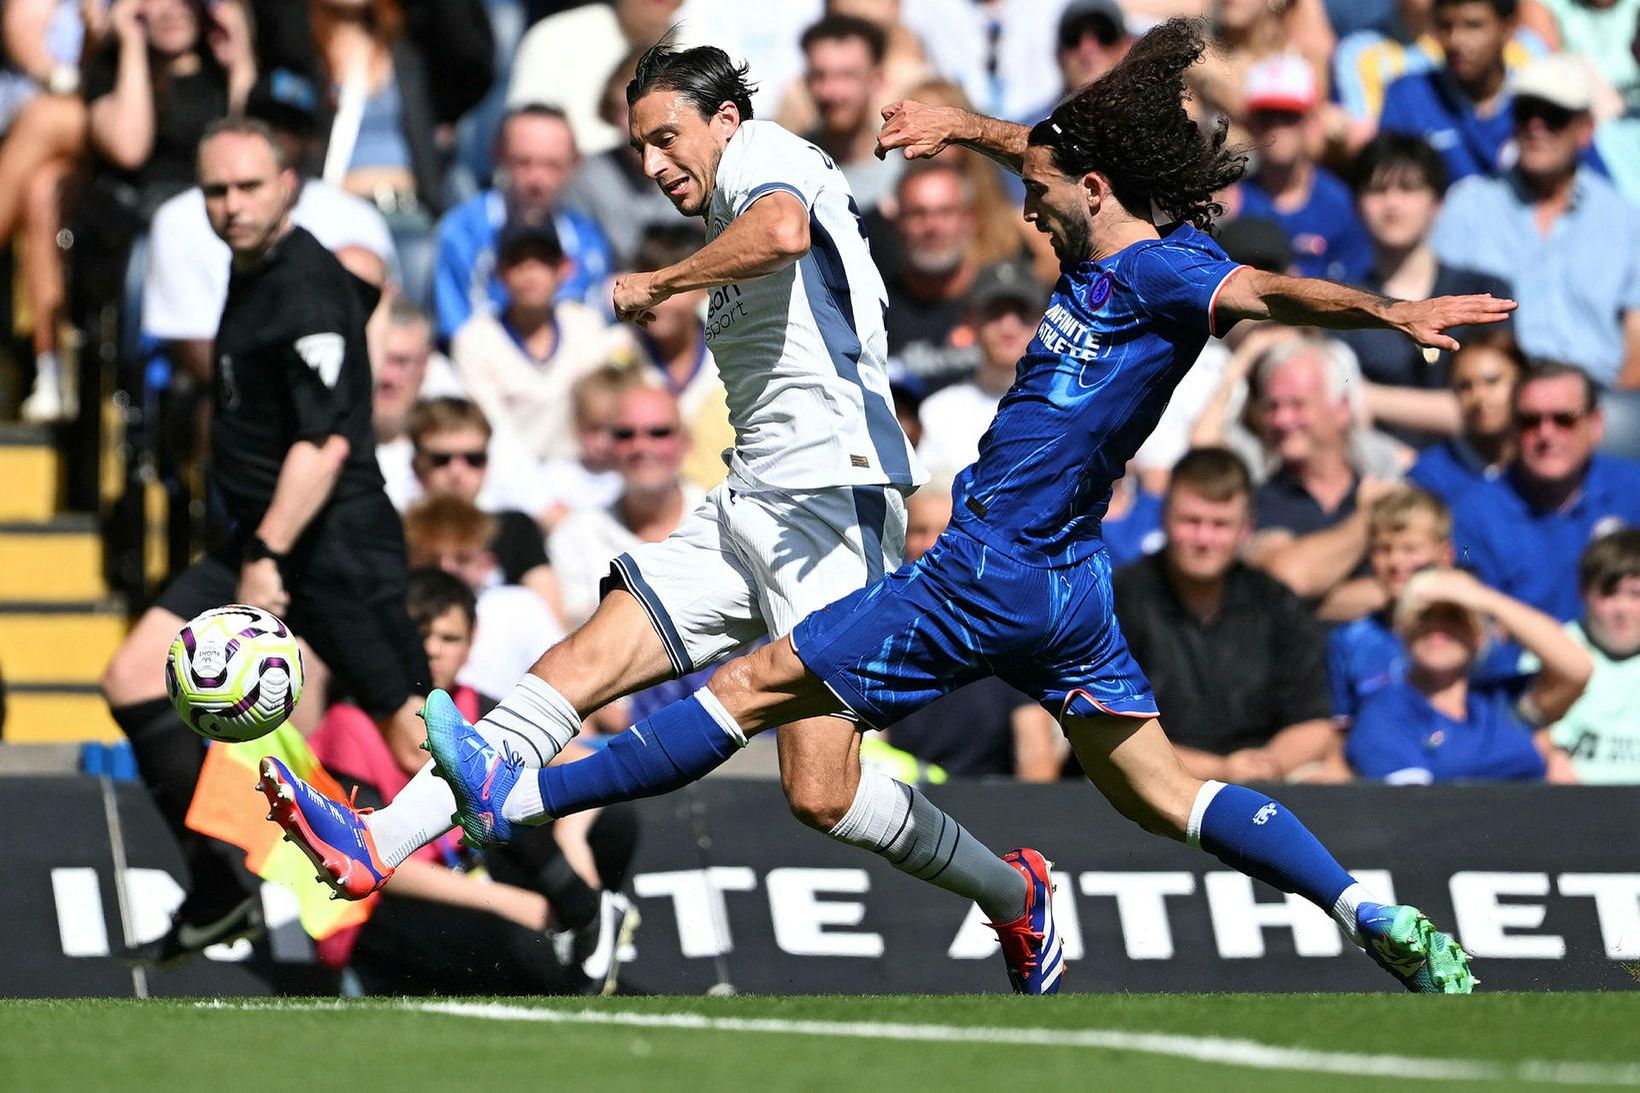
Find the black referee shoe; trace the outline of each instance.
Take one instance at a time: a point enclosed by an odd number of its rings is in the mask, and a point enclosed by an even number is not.
[[[153,968],[167,967],[194,957],[209,946],[245,938],[257,939],[265,933],[259,894],[253,893],[224,912],[214,915],[192,913],[185,905],[173,919],[170,929],[161,937],[126,948],[117,955],[124,963]]]

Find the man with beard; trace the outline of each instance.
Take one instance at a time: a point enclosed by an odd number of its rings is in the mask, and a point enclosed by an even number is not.
[[[909,167],[896,188],[898,212],[892,228],[902,253],[898,267],[886,280],[890,307],[886,318],[890,373],[896,382],[924,395],[952,382],[967,378],[979,364],[980,352],[964,320],[965,300],[980,271],[972,253],[976,226],[975,197],[970,183],[954,164],[933,161]]]

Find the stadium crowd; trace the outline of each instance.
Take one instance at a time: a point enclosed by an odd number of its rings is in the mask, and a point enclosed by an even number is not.
[[[437,681],[479,712],[595,607],[611,557],[666,536],[723,475],[732,433],[712,357],[705,290],[672,297],[643,328],[613,320],[612,277],[675,263],[705,239],[658,191],[627,144],[624,89],[640,52],[675,26],[683,43],[710,42],[750,61],[758,112],[807,137],[846,174],[888,291],[887,330],[899,420],[935,478],[909,501],[908,560],[925,552],[950,518],[950,478],[972,460],[1059,274],[1051,250],[1020,216],[1018,180],[959,147],[917,163],[873,155],[881,106],[906,96],[1030,122],[1117,62],[1137,34],[1172,14],[1206,14],[1218,51],[1192,72],[1192,111],[1202,125],[1228,124],[1250,158],[1216,231],[1230,257],[1258,268],[1331,278],[1402,299],[1491,291],[1521,305],[1503,330],[1457,332],[1462,350],[1430,356],[1392,332],[1313,333],[1246,321],[1208,345],[1113,495],[1105,523],[1120,620],[1191,773],[1224,780],[1640,782],[1640,235],[1640,0],[796,0],[751,6],[729,0],[112,0],[6,0],[0,90],[0,240],[8,244],[9,414],[47,424],[96,411],[84,359],[115,360],[135,404],[162,409],[190,462],[229,266],[194,182],[195,147],[209,122],[240,111],[273,127],[303,178],[293,217],[383,296],[370,325],[377,458],[410,547],[412,606]],[[1047,782],[1067,775],[1067,750],[1050,713],[994,679],[967,687],[869,740],[869,755],[906,778],[989,775]],[[388,796],[406,777],[327,688],[319,665],[299,714],[321,753]],[[527,861],[500,917],[538,932],[546,914]],[[594,868],[582,828],[572,863],[616,889],[630,851],[624,828]],[[590,736],[616,732],[666,696],[641,694],[596,716]],[[426,892],[444,891],[431,854]]]

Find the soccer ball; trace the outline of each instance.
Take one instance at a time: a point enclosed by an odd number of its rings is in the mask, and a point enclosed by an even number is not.
[[[251,741],[273,731],[287,720],[300,697],[303,681],[302,660],[294,636],[281,619],[256,607],[234,604],[206,611],[185,624],[170,647],[165,678],[168,696],[182,720],[196,733],[213,740],[229,742]]]

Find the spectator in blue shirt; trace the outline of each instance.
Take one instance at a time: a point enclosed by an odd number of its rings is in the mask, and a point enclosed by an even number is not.
[[[1502,169],[1501,154],[1511,135],[1510,99],[1506,84],[1505,49],[1515,26],[1516,0],[1435,0],[1434,30],[1445,59],[1442,68],[1404,75],[1386,89],[1380,120],[1380,131],[1422,136],[1442,154],[1452,182],[1474,175],[1494,175]]]
[[[507,295],[496,273],[496,248],[502,229],[509,223],[538,223],[549,217],[572,267],[559,289],[556,302],[577,301],[603,310],[612,263],[610,246],[594,220],[582,212],[559,206],[559,199],[579,163],[573,133],[561,109],[529,103],[510,110],[499,127],[497,137],[497,189],[483,191],[447,212],[438,222],[434,298],[437,333],[444,344],[476,312],[502,310]]]
[[[1401,784],[1461,781],[1542,780],[1546,774],[1546,759],[1533,735],[1534,728],[1560,718],[1582,692],[1594,668],[1589,654],[1548,616],[1489,588],[1462,571],[1448,569],[1417,574],[1407,583],[1394,612],[1395,629],[1407,648],[1406,679],[1383,687],[1363,702],[1346,742],[1346,759],[1361,777]],[[1470,673],[1486,638],[1488,616],[1505,635],[1534,654],[1543,666],[1518,700],[1508,686],[1473,683]]]
[[[1367,513],[1370,577],[1362,579],[1376,599],[1374,609],[1359,618],[1336,627],[1328,634],[1328,674],[1335,720],[1347,728],[1365,699],[1387,686],[1405,679],[1405,650],[1392,625],[1389,611],[1414,574],[1428,568],[1452,565],[1451,513],[1439,499],[1415,487],[1401,486],[1379,498]]]
[[[1578,617],[1582,609],[1577,580],[1577,560],[1590,540],[1623,526],[1640,526],[1640,463],[1596,453],[1604,428],[1594,385],[1585,372],[1564,363],[1539,364],[1518,384],[1513,405],[1519,452],[1509,471],[1495,480],[1472,487],[1454,508],[1454,539],[1458,564],[1473,571],[1484,583],[1565,621]]]
[[[1356,201],[1372,247],[1372,267],[1357,282],[1368,290],[1397,299],[1422,300],[1443,294],[1509,296],[1509,285],[1495,277],[1441,262],[1427,242],[1446,188],[1446,171],[1440,156],[1421,138],[1385,133],[1367,145],[1356,160]],[[1366,400],[1375,423],[1417,446],[1456,430],[1459,410],[1446,382],[1450,355],[1443,350],[1432,362],[1411,340],[1394,332],[1363,330],[1339,331],[1336,337],[1353,350],[1370,385]],[[1458,341],[1466,343],[1476,330],[1469,328],[1453,332]]]
[[[1560,54],[1534,62],[1517,77],[1512,111],[1519,155],[1517,165],[1502,178],[1466,180],[1453,188],[1430,240],[1441,260],[1510,279],[1520,306],[1514,320],[1517,338],[1528,357],[1567,361],[1584,369],[1604,385],[1640,386],[1640,212],[1589,167],[1579,165],[1579,154],[1592,141],[1591,87],[1580,61]]]
[[[1499,478],[1516,456],[1513,412],[1513,391],[1527,368],[1526,359],[1508,333],[1472,335],[1451,358],[1450,386],[1457,403],[1461,422],[1460,433],[1423,449],[1407,476],[1409,480],[1452,506],[1473,486]]]
[[[1257,170],[1240,185],[1241,214],[1271,219],[1280,225],[1291,243],[1297,274],[1350,282],[1365,274],[1371,262],[1371,244],[1357,216],[1348,186],[1314,161],[1309,148],[1318,142],[1318,92],[1314,69],[1298,55],[1281,54],[1252,65],[1245,80],[1244,97],[1248,128],[1257,146]]]

